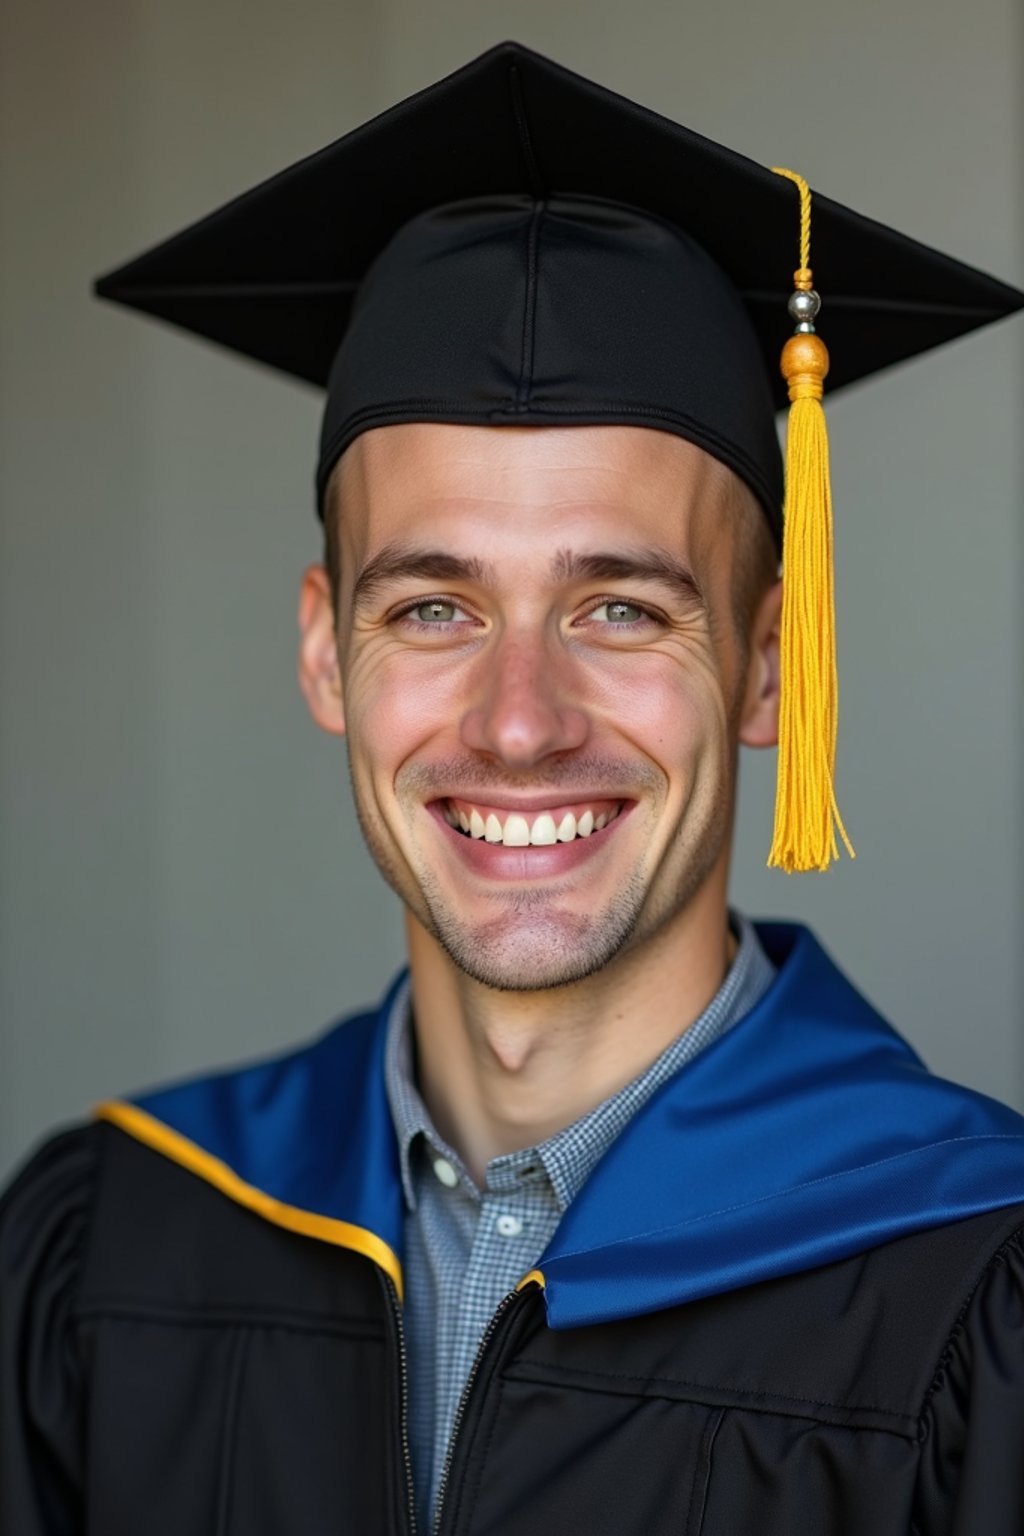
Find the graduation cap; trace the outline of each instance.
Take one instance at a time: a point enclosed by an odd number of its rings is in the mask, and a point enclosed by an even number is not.
[[[321,513],[329,476],[348,443],[367,428],[407,421],[526,425],[632,424],[676,432],[729,466],[755,494],[783,551],[782,690],[775,834],[769,862],[787,869],[825,868],[846,839],[833,788],[837,719],[828,456],[821,399],[826,372],[831,391],[1024,307],[1024,294],[815,193],[813,201],[814,267],[822,279],[831,360],[815,330],[820,303],[810,268],[811,193],[799,174],[762,167],[514,43],[504,43],[99,280],[97,294],[159,317],[328,390],[316,478]],[[790,401],[785,476],[773,416]]]

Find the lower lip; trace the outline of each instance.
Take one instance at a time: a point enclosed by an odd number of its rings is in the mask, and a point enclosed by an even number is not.
[[[490,879],[513,881],[532,881],[569,874],[577,870],[599,855],[631,810],[632,804],[624,804],[617,816],[602,829],[595,831],[587,838],[576,837],[572,842],[514,847],[473,838],[454,829],[445,819],[440,802],[435,802],[427,808],[466,866],[473,872]]]

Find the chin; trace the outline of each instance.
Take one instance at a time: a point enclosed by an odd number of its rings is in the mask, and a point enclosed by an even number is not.
[[[431,912],[430,930],[455,966],[471,979],[494,990],[524,992],[568,988],[605,968],[633,938],[639,916],[639,903],[625,894],[609,909],[599,915],[579,915],[550,911],[511,911],[486,923],[462,923],[443,913]]]

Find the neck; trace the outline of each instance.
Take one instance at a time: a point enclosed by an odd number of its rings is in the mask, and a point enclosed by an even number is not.
[[[723,982],[736,945],[728,929],[723,889],[714,900],[699,901],[657,934],[578,984],[539,992],[498,992],[475,981],[457,969],[432,936],[410,915],[407,924],[420,1089],[437,1130],[458,1152],[478,1184],[483,1185],[487,1162],[496,1156],[534,1145],[570,1124],[634,1079],[705,1009]]]

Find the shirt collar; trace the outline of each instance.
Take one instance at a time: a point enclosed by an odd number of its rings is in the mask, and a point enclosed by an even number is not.
[[[410,1000],[411,984],[408,976],[395,993],[387,1022],[385,1054],[385,1083],[398,1143],[403,1191],[407,1208],[414,1211],[416,1204],[415,1190],[411,1166],[411,1147],[420,1134],[437,1143],[439,1139],[415,1082],[413,1059],[413,1042]]]
[[[644,1072],[608,1099],[538,1145],[500,1156],[488,1163],[487,1186],[494,1191],[516,1189],[534,1168],[543,1170],[561,1212],[568,1208],[599,1160],[629,1120],[656,1091],[684,1065],[750,1011],[770,985],[775,972],[749,919],[732,912],[729,921],[738,941],[735,957],[719,990],[700,1016],[682,1031]],[[409,1212],[417,1208],[413,1147],[422,1136],[434,1153],[450,1162],[465,1189],[477,1190],[461,1158],[438,1134],[415,1082],[409,978],[395,993],[388,1020],[385,1059],[386,1087],[398,1143],[404,1198]]]

